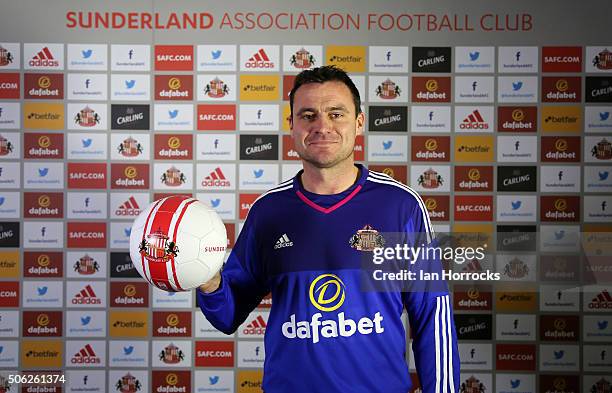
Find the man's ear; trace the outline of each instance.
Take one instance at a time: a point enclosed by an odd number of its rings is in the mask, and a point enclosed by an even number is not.
[[[356,121],[356,135],[362,135],[364,131],[365,116],[364,112],[360,112],[357,116]]]
[[[293,133],[293,127],[292,114],[291,114],[285,119],[288,121],[291,134]]]

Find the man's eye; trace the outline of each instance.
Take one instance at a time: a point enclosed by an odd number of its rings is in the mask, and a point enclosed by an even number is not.
[[[343,115],[342,113],[338,112],[332,112],[330,115],[332,118],[337,119],[342,117]]]
[[[310,113],[307,113],[302,115],[302,119],[307,120],[311,120],[315,118],[315,115]]]

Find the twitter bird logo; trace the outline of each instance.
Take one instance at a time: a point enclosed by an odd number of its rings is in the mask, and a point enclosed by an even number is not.
[[[263,169],[258,169],[253,171],[255,178],[259,178],[263,175],[264,171]]]
[[[3,351],[3,346],[0,346],[0,353],[4,352]]]
[[[479,58],[480,52],[478,51],[474,52],[470,52],[469,55],[471,61],[475,61]]]
[[[221,50],[211,51],[212,59],[215,60],[219,59],[222,53],[222,51]]]
[[[563,358],[564,354],[564,350],[559,350],[561,351],[554,351],[554,356],[556,360],[558,360],[562,358]]]
[[[605,172],[600,172],[598,173],[600,182],[601,181],[603,181],[607,179],[609,175],[609,171],[603,171]]]
[[[392,141],[383,141],[383,149],[386,150],[390,149],[393,143]]]
[[[37,290],[39,296],[43,296],[47,293],[48,289],[47,285],[42,287],[38,287]]]
[[[518,378],[517,380],[512,380],[510,381],[511,387],[511,388],[515,389],[519,387],[521,382]]]
[[[5,200],[5,198],[4,197],[0,197],[0,205],[4,205],[3,204]]]
[[[175,109],[175,110],[168,111],[168,112],[170,119],[173,119],[177,117],[179,111],[177,110],[179,109]]]
[[[218,199],[210,200],[211,204],[212,207],[215,208],[219,206],[221,201],[220,198],[216,198]]]
[[[600,117],[600,121],[604,121],[608,120],[610,113],[609,111],[605,112],[600,112],[599,115]]]
[[[85,316],[80,318],[82,326],[85,326],[89,324],[91,320],[91,316]]]
[[[125,355],[129,355],[133,352],[134,348],[134,346],[129,346],[127,347],[123,347],[123,350]]]
[[[43,177],[47,175],[48,173],[48,168],[39,168],[38,171],[40,177]]]
[[[127,89],[132,89],[135,85],[136,81],[134,80],[126,80],[125,83]]]
[[[87,49],[82,51],[82,57],[83,59],[87,59],[90,58],[93,52],[91,49]]]
[[[514,91],[517,91],[521,89],[523,85],[523,82],[521,81],[516,81],[518,82],[513,82],[512,85]]]
[[[565,231],[563,230],[561,230],[554,233],[554,235],[556,240],[559,240],[563,238],[565,234]]]
[[[606,320],[602,320],[604,321],[598,321],[597,324],[599,330],[603,330],[607,328],[608,326],[608,321]]]
[[[92,139],[90,138],[86,139],[82,139],[82,144],[84,148],[90,147],[91,143],[92,143]]]
[[[219,376],[210,376],[209,379],[210,385],[214,385],[218,383],[219,379]]]
[[[129,237],[131,233],[131,227],[127,227],[129,228],[124,228],[124,232],[127,237]]]
[[[520,201],[515,201],[511,202],[512,210],[516,210],[520,208],[522,204],[522,201],[518,200]]]

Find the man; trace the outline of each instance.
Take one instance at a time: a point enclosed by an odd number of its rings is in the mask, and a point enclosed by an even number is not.
[[[198,304],[209,321],[218,329],[229,334],[233,333],[267,293],[272,292],[273,304],[266,329],[263,390],[268,393],[285,392],[320,392],[407,393],[412,385],[405,359],[405,330],[400,317],[404,308],[408,311],[413,338],[413,349],[420,381],[426,393],[456,393],[459,381],[459,360],[450,302],[446,291],[384,292],[362,291],[360,285],[364,272],[361,265],[364,254],[372,251],[378,235],[387,232],[421,232],[432,238],[431,225],[422,199],[405,185],[354,163],[353,151],[356,135],[362,135],[365,117],[361,110],[358,90],[344,71],[334,67],[322,67],[301,72],[296,78],[290,97],[292,138],[304,168],[293,178],[266,192],[254,203],[224,270],[198,290]]]

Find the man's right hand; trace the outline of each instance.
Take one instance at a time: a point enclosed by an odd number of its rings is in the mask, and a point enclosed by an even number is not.
[[[210,280],[205,283],[200,285],[199,288],[202,292],[206,293],[210,293],[213,292],[219,288],[221,283],[221,276],[220,272],[217,272]]]

